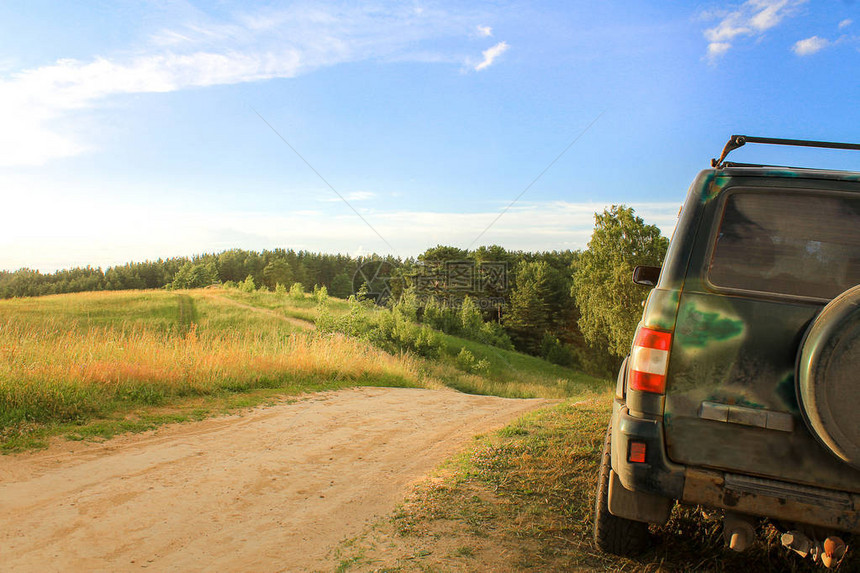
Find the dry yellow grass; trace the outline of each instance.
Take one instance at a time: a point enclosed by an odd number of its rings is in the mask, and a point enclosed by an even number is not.
[[[361,342],[336,335],[322,336],[298,330],[295,326],[266,314],[258,316],[241,309],[223,308],[215,301],[206,302],[194,293],[102,293],[43,299],[5,302],[0,308],[0,428],[25,423],[75,420],[111,411],[120,403],[159,404],[166,398],[262,388],[333,387],[371,382],[377,385],[419,385],[418,367],[410,357],[392,356]],[[179,315],[191,312],[201,322],[178,323]]]

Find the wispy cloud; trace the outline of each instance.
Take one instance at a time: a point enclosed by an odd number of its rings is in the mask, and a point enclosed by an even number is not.
[[[496,59],[509,49],[509,45],[504,41],[503,41],[482,52],[483,60],[474,67],[475,71],[480,71],[492,66]]]
[[[476,27],[477,35],[480,37],[490,37],[493,35],[491,27],[487,26],[480,26],[480,25]]]
[[[15,269],[26,266],[44,271],[87,265],[106,267],[131,261],[218,251],[233,248],[260,249],[278,247],[356,254],[362,252],[387,253],[387,247],[357,218],[350,214],[334,215],[324,210],[278,212],[250,209],[245,211],[215,212],[179,204],[153,204],[108,198],[97,203],[82,203],[79,197],[57,197],[46,211],[39,196],[16,193],[11,199],[14,208],[23,212],[40,211],[40,225],[34,226],[32,221],[14,220],[0,227],[0,269]],[[581,249],[586,247],[593,230],[594,214],[610,206],[601,202],[575,203],[562,201],[520,203],[486,235],[480,244],[499,244],[511,249],[536,250]],[[494,206],[482,212],[389,210],[374,212],[374,224],[403,256],[417,255],[435,244],[466,246],[495,213]],[[679,203],[630,203],[648,223],[657,225],[666,236],[670,236],[675,225]]]
[[[474,27],[474,18],[462,15],[394,7],[385,10],[328,5],[324,8],[299,8],[240,15],[228,22],[196,21],[161,30],[151,35],[150,43],[135,52],[86,60],[66,59],[0,76],[0,166],[40,165],[50,160],[79,154],[91,148],[94,144],[73,131],[65,120],[82,111],[98,107],[107,99],[120,94],[162,93],[186,89],[292,77],[322,67],[367,59],[422,62],[461,61],[460,55],[429,53],[423,41],[445,36],[466,37]]]
[[[293,77],[302,67],[302,56],[297,50],[285,49],[278,53],[271,52],[251,53],[227,52],[223,53],[197,52],[186,54],[169,53],[137,57],[126,61],[99,58],[89,62],[67,59],[45,66],[15,74],[8,80],[0,82],[0,124],[5,126],[0,132],[0,165],[39,165],[50,159],[74,155],[87,149],[87,145],[78,141],[74,136],[57,129],[55,122],[69,112],[93,107],[105,98],[120,94],[169,92],[187,88],[246,82],[278,77]]]
[[[708,41],[707,56],[712,63],[731,49],[736,40],[743,37],[759,37],[779,24],[787,17],[793,14],[799,6],[807,0],[749,0],[735,10],[726,12],[711,12],[703,14],[703,18],[710,19],[716,17],[720,19],[717,25],[704,31],[704,37]]]
[[[831,41],[817,36],[812,36],[812,37],[798,41],[793,45],[792,50],[799,56],[808,56],[816,53],[830,45]]]
[[[834,39],[823,37],[817,35],[797,41],[792,47],[792,51],[797,55],[802,57],[812,55],[826,48],[843,44],[856,44],[858,41],[858,37],[843,33]],[[846,19],[840,22],[837,27],[839,30],[843,30],[852,24],[852,20]]]

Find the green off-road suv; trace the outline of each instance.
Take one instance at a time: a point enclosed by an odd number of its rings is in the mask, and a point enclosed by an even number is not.
[[[740,551],[754,541],[756,524],[765,517],[782,532],[783,545],[832,567],[838,563],[853,535],[860,533],[860,173],[725,163],[726,153],[749,142],[860,150],[860,145],[732,136],[721,157],[695,179],[687,195],[662,268],[636,267],[633,281],[652,287],[630,351],[619,373],[612,417],[603,454],[595,510],[594,540],[603,551],[627,555],[644,550],[649,544],[648,523],[666,523],[675,501],[723,511],[726,544]]]

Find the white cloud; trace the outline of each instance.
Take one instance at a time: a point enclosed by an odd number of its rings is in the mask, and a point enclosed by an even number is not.
[[[736,9],[729,12],[719,12],[720,22],[715,26],[705,30],[704,35],[708,42],[707,55],[709,61],[713,62],[728,51],[733,46],[732,42],[741,37],[759,37],[779,24],[783,19],[792,14],[799,5],[803,4],[807,0],[749,0]],[[706,18],[712,18],[717,14],[712,12],[702,15]]]
[[[482,52],[484,59],[473,68],[477,71],[480,71],[485,69],[492,65],[499,56],[509,49],[509,45],[504,41],[503,41]]]
[[[181,199],[154,204],[139,193],[137,200],[121,199],[129,193],[116,194],[114,189],[94,191],[86,186],[75,186],[59,191],[53,182],[45,179],[35,186],[29,178],[3,179],[2,186],[10,191],[3,207],[18,214],[0,226],[0,269],[33,268],[48,272],[63,268],[89,265],[105,267],[132,261],[219,251],[235,247],[259,250],[279,247],[356,254],[362,249],[366,252],[389,253],[388,248],[364,222],[346,209],[325,208],[274,212],[261,205],[244,210],[217,211],[197,204],[192,208]],[[593,230],[593,214],[607,208],[611,202],[574,203],[563,201],[518,203],[482,236],[480,244],[499,244],[509,249],[542,250],[585,248]],[[396,250],[397,256],[417,255],[436,243],[467,247],[506,205],[501,202],[481,212],[425,212],[410,210],[381,210],[366,214],[366,219]],[[679,202],[629,204],[649,223],[656,225],[669,237],[675,225]]]
[[[0,166],[39,165],[53,159],[72,156],[93,148],[93,143],[73,131],[66,120],[81,117],[81,112],[103,105],[105,100],[120,94],[162,93],[186,89],[291,77],[318,68],[348,62],[372,59],[393,61],[456,62],[458,57],[427,52],[422,41],[443,36],[462,37],[474,28],[473,19],[429,10],[420,11],[396,7],[382,11],[370,8],[329,5],[325,8],[296,7],[283,10],[241,15],[229,22],[193,22],[160,31],[150,37],[150,44],[133,55],[96,57],[88,60],[64,59],[41,66],[0,75]]]
[[[709,59],[713,60],[721,56],[725,53],[731,48],[731,44],[727,42],[711,42],[708,46],[708,55]]]
[[[476,27],[477,33],[479,37],[492,37],[492,28],[488,26],[480,26],[480,25]]]
[[[830,45],[830,41],[813,35],[812,37],[798,41],[794,45],[792,49],[797,55],[802,56],[811,55]]]
[[[106,98],[119,94],[168,92],[187,88],[246,82],[278,77],[292,77],[302,68],[301,54],[289,49],[278,53],[219,53],[199,52],[180,55],[171,53],[140,57],[123,62],[100,58],[87,62],[68,59],[12,75],[10,79],[0,82],[0,133],[0,166],[21,165],[39,165],[51,159],[71,156],[85,151],[88,146],[76,140],[74,136],[57,128],[55,123],[70,112],[93,107]]]
[[[846,19],[842,21],[838,24],[838,28],[841,30],[851,25],[854,22],[850,19]]]

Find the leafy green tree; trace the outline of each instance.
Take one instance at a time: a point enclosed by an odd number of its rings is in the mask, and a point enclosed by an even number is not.
[[[582,253],[577,262],[571,291],[581,312],[580,328],[586,340],[592,347],[604,350],[609,354],[620,357],[625,355],[629,350],[633,333],[642,313],[642,303],[648,293],[647,289],[632,282],[632,270],[637,265],[659,266],[662,262],[668,247],[668,241],[656,226],[647,224],[628,207],[613,205],[610,209],[595,215],[595,228],[587,249]]]
[[[265,285],[270,288],[274,288],[279,284],[285,285],[294,283],[294,275],[292,270],[288,263],[282,259],[277,259],[270,262],[264,267],[263,272],[265,279]]]
[[[239,288],[241,291],[251,293],[255,291],[256,289],[254,278],[250,273],[243,282],[239,283]]]
[[[436,245],[436,247],[430,248],[418,256],[418,260],[424,262],[453,261],[459,261],[466,260],[469,251],[451,246]]]
[[[480,336],[483,319],[479,308],[471,298],[467,296],[463,300],[458,311],[460,322],[460,326],[463,336],[473,339],[478,339]]]
[[[505,325],[518,349],[538,355],[544,334],[551,326],[553,322],[551,313],[552,309],[549,303],[552,295],[550,288],[550,268],[546,261],[538,261],[520,263],[517,276],[517,284],[510,296],[509,310],[505,320]]]
[[[178,289],[199,288],[207,286],[218,282],[217,275],[213,265],[208,263],[193,263],[189,260],[175,274],[170,288]]]
[[[351,295],[353,287],[352,280],[348,274],[343,272],[334,276],[331,283],[330,294],[335,297],[345,299]]]

